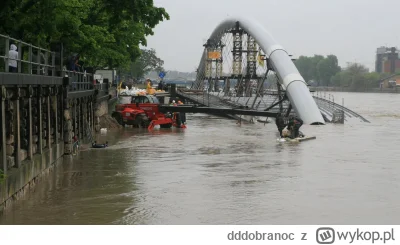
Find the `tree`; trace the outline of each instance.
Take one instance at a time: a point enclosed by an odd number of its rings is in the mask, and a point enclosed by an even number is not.
[[[311,58],[305,56],[301,56],[294,62],[301,75],[302,75],[305,81],[308,82],[313,79],[314,75],[311,70],[312,65],[312,61]]]
[[[327,58],[324,58],[320,60],[317,64],[316,68],[319,79],[319,82],[324,86],[330,86],[330,82],[332,77],[339,72],[340,72],[341,68],[338,65],[338,60],[336,56],[334,55],[328,55]]]
[[[330,66],[334,67],[334,56],[326,58],[329,61],[325,61],[325,60],[324,56],[320,55],[315,55],[312,57],[300,56],[295,62],[295,64],[301,75],[302,75],[304,79],[307,83],[313,80],[317,82],[320,84],[321,77],[319,76],[321,75],[318,69],[318,65],[321,61],[322,62],[322,66],[321,67],[326,70]],[[323,71],[323,74],[327,73],[330,74],[329,71]],[[324,76],[329,76],[330,75],[326,75]],[[337,57],[336,60],[337,62]],[[325,77],[323,78],[326,79]]]
[[[315,80],[320,86],[320,78],[317,66],[320,61],[323,60],[324,60],[324,56],[320,55],[313,55],[315,56],[311,58],[311,65],[309,73],[312,74],[313,80]]]
[[[373,72],[365,74],[366,86],[369,87],[373,88],[374,87],[379,87],[380,83],[380,79],[382,78],[382,75],[376,72]]]
[[[343,72],[339,72],[337,73],[333,76],[332,76],[330,80],[330,84],[336,87],[340,87],[344,85],[342,85],[343,77]]]
[[[365,90],[367,84],[367,80],[366,77],[369,73],[367,68],[361,64],[353,63],[348,66],[345,70],[340,73],[340,85],[344,87],[348,87],[353,91],[361,91]],[[334,75],[335,79],[338,77]]]
[[[153,29],[159,22],[170,18],[165,9],[155,7],[152,0],[5,0],[0,9],[0,32],[44,48],[49,48],[53,44],[63,43],[65,57],[78,52],[86,66],[92,66],[96,68],[115,68],[123,66],[138,58],[140,54],[139,45],[146,46],[146,36],[153,35]]]
[[[136,61],[131,63],[131,76],[137,79],[141,79],[145,75],[151,71],[154,71],[159,72],[163,71],[163,67],[164,61],[158,57],[157,58],[156,51],[153,49],[143,49],[142,48],[140,57]]]

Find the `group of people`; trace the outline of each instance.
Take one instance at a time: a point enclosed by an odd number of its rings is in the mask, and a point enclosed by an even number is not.
[[[19,55],[17,46],[15,44],[11,44],[10,47],[8,54],[8,62],[9,72],[13,72],[14,73],[18,71],[18,62],[19,58],[18,57]],[[68,63],[68,70],[73,71],[81,71],[80,56],[79,54],[78,54],[71,57]]]
[[[294,116],[289,117],[288,123],[285,122],[283,115],[278,115],[276,118],[276,125],[277,127],[281,138],[285,137],[289,136],[288,137],[292,139],[300,137],[304,136],[303,135],[299,130],[302,125],[303,125],[303,121],[298,117]],[[288,129],[290,133],[289,135],[283,135],[283,131],[286,127],[287,131]]]

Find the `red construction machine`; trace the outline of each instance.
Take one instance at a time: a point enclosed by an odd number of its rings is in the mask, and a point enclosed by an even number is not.
[[[119,102],[115,108],[115,112],[112,113],[112,117],[113,117],[123,126],[127,125],[131,125],[135,127],[146,127],[151,131],[156,125],[160,125],[160,128],[170,128],[173,126],[179,128],[186,128],[184,119],[182,120],[181,116],[178,112],[172,113],[161,113],[159,109],[160,102],[156,96],[152,95],[139,95],[135,96],[119,96]]]

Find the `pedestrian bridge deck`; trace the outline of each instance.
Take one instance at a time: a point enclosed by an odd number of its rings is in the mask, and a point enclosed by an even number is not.
[[[269,108],[274,103],[278,102],[278,98],[277,94],[270,95],[258,97],[253,96],[251,97],[242,97],[226,96],[222,93],[214,92],[209,92],[201,90],[177,89],[177,94],[192,103],[206,107],[221,108],[244,109],[251,111],[265,111],[266,109],[274,115],[276,115],[280,110],[279,105]],[[339,110],[343,111],[347,119],[348,118],[357,118],[364,122],[370,122],[359,114],[343,106],[326,99],[315,96],[313,97],[322,114],[324,114],[327,120],[332,120],[334,113]],[[286,100],[282,102],[282,108],[285,112],[289,106],[289,102]],[[232,114],[228,114],[231,118],[239,119],[240,117]]]

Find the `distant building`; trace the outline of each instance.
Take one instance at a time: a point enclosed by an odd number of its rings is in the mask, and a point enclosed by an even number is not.
[[[390,48],[386,47],[381,47],[377,48],[376,58],[375,71],[379,73],[384,73],[393,74],[400,71],[400,64],[399,51],[397,48],[393,47]]]

